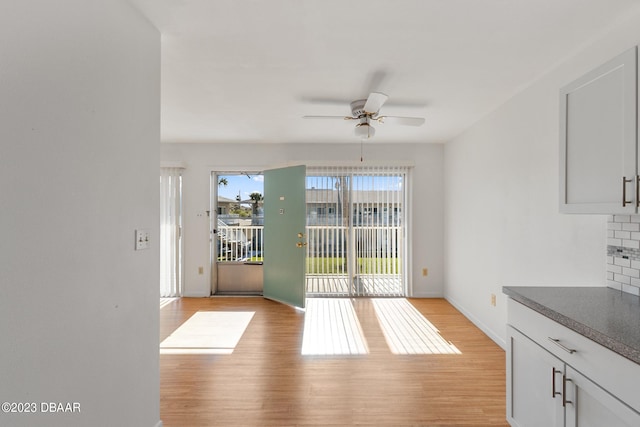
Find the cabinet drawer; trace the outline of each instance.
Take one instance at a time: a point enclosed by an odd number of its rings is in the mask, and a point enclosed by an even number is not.
[[[516,301],[508,299],[508,324],[535,342],[579,372],[640,413],[640,395],[637,391],[640,383],[640,365],[635,363],[591,340],[548,318]]]

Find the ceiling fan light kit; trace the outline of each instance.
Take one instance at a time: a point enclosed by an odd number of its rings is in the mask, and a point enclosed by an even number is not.
[[[304,116],[305,119],[332,119],[341,118],[345,120],[358,120],[359,122],[355,127],[354,132],[355,136],[362,140],[367,139],[371,139],[375,134],[375,128],[371,125],[371,121],[377,121],[380,123],[384,123],[386,119],[390,119],[389,122],[402,125],[415,126],[420,126],[425,122],[424,118],[392,116],[380,116],[379,111],[388,98],[386,94],[378,92],[371,92],[367,99],[361,99],[350,102],[351,116]]]
[[[361,139],[372,139],[375,134],[375,128],[365,121],[364,123],[360,123],[355,126],[354,132],[355,136]]]

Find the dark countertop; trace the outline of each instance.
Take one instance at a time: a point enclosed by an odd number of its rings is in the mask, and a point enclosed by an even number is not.
[[[640,365],[640,297],[605,287],[503,287],[503,293],[528,307]]]

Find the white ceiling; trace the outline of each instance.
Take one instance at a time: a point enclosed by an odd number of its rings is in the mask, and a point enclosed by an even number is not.
[[[354,122],[301,119],[303,115],[350,115],[349,101],[366,97],[371,90],[389,94],[389,99],[381,114],[426,117],[426,123],[420,128],[378,123],[374,142],[447,142],[589,41],[603,34],[611,25],[639,10],[638,0],[219,0],[131,0],[162,33],[162,141],[172,142],[359,142],[353,135]]]

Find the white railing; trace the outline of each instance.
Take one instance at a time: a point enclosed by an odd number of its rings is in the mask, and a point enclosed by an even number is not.
[[[366,226],[370,225],[381,226],[390,226],[392,227],[401,225],[401,218],[398,213],[386,214],[379,214],[358,212],[353,214],[351,218],[351,224],[355,226]],[[333,226],[342,223],[342,216],[337,214],[320,214],[312,210],[307,213],[307,226]]]
[[[397,226],[391,227],[377,226],[353,227],[353,235],[349,235],[347,227],[331,226],[307,226],[307,254],[308,272],[314,274],[347,274],[347,267],[346,262],[348,249],[359,262],[352,267],[358,270],[351,273],[354,275],[362,273],[367,274],[401,274],[400,261],[402,254],[403,247],[402,236],[402,227]]]
[[[347,227],[329,226],[306,226],[307,236],[307,273],[314,275],[349,275],[353,277],[363,275],[369,276],[373,275],[398,276],[402,274],[401,262],[403,255],[402,227],[377,226],[353,227],[353,231],[350,235]],[[219,262],[263,262],[263,235],[264,227],[260,225],[239,225],[229,226],[219,221],[217,231],[218,251],[217,258]],[[354,260],[351,266],[347,265],[348,253],[353,254]]]
[[[247,225],[229,226],[219,221],[217,231],[217,237],[218,251],[217,258],[219,262],[262,261],[263,251],[263,226],[253,225]]]
[[[347,258],[347,243],[348,245],[347,227],[331,226],[306,226],[307,238],[307,273],[321,275],[346,275],[348,270],[346,262]]]

